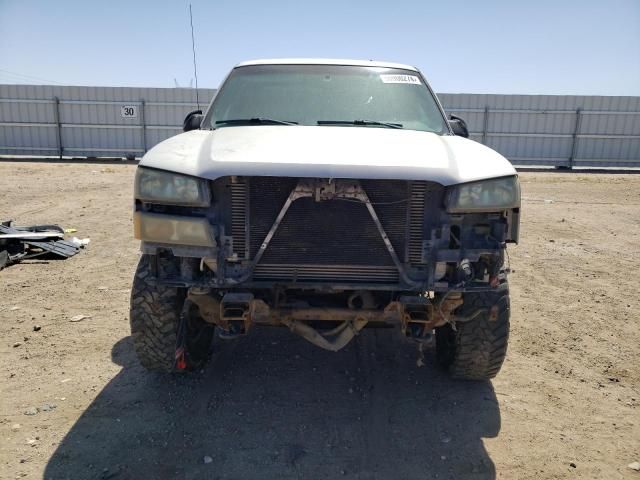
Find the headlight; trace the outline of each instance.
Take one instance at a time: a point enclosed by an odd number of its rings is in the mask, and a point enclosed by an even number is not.
[[[520,189],[517,176],[512,176],[452,186],[447,190],[446,203],[447,211],[452,213],[473,212],[479,211],[484,212],[498,211],[512,208],[516,208],[520,206]]]
[[[165,171],[139,167],[136,172],[135,185],[135,198],[141,201],[175,205],[194,206],[210,206],[210,193],[208,183],[206,180]]]
[[[168,215],[143,212],[134,212],[134,237],[147,242],[152,242],[183,245],[215,247],[216,243],[207,219],[203,218],[196,218],[174,215]]]

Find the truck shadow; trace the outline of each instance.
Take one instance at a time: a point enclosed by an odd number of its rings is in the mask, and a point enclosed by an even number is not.
[[[233,343],[218,342],[213,364],[201,372],[177,378],[145,372],[138,366],[129,337],[121,339],[112,349],[112,359],[124,368],[101,392],[68,433],[48,462],[44,478],[197,479],[309,478],[314,479],[352,478],[357,479],[418,478],[495,479],[495,468],[484,447],[482,438],[495,437],[500,429],[500,411],[491,383],[452,382],[428,360],[425,368],[416,367],[416,349],[385,330],[366,330],[340,353],[325,352],[282,329],[263,328]]]

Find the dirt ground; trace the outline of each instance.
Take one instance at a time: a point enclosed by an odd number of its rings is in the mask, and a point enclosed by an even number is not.
[[[432,356],[425,367],[416,366],[416,349],[387,331],[367,331],[340,353],[328,353],[281,329],[257,329],[238,342],[219,344],[212,363],[203,371],[181,379],[146,373],[137,363],[129,337],[128,310],[130,284],[138,256],[138,244],[132,237],[131,195],[134,167],[129,165],[0,163],[0,217],[24,224],[55,223],[79,230],[74,236],[92,238],[87,250],[65,261],[30,261],[0,271],[0,478],[103,479],[221,479],[288,478],[323,479],[639,479],[640,475],[626,466],[640,458],[640,305],[638,297],[640,262],[640,175],[541,173],[522,173],[523,207],[521,245],[511,248],[512,322],[510,349],[503,370],[492,383],[452,382],[434,366]],[[91,317],[79,322],[69,320],[80,313]]]

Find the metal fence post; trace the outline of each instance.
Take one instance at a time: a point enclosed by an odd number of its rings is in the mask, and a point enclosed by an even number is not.
[[[572,169],[575,158],[577,151],[578,141],[578,137],[580,133],[581,121],[582,118],[581,113],[582,108],[577,108],[576,113],[576,119],[575,126],[572,139],[572,145],[568,168]]]
[[[489,117],[489,107],[490,106],[486,105],[484,110],[483,125],[482,142],[485,146],[487,143],[488,121]]]
[[[57,146],[59,159],[62,159],[63,153],[62,135],[61,128],[60,113],[59,109],[60,103],[59,99],[56,95],[54,98],[54,119],[56,124],[57,134]]]
[[[147,151],[146,132],[145,109],[145,100],[141,98],[140,102],[141,106],[140,110],[141,110],[140,120],[141,124],[141,137],[142,143],[143,153],[144,155]]]

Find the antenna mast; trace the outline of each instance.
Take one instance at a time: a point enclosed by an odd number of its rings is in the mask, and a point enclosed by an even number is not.
[[[199,103],[198,80],[197,76],[196,57],[195,47],[194,32],[193,26],[192,7],[191,2],[189,5],[190,20],[192,44],[193,60],[194,73],[196,89],[196,100],[198,111],[200,108]]]

